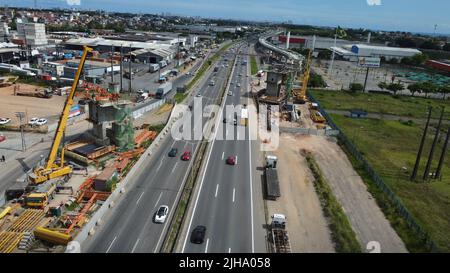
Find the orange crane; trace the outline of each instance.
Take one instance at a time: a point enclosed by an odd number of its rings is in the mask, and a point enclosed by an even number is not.
[[[306,93],[309,80],[310,76],[310,70],[312,58],[312,50],[309,50],[309,52],[306,61],[304,72],[302,77],[301,86],[300,90],[294,90],[293,93],[295,97],[296,101],[302,104],[306,103],[307,101]]]

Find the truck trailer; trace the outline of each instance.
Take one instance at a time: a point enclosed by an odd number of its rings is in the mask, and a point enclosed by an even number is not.
[[[157,99],[161,99],[168,93],[172,90],[172,84],[171,82],[167,82],[167,83],[160,85],[161,86],[157,89],[156,96]]]
[[[264,173],[265,177],[266,191],[266,198],[270,200],[275,200],[279,197],[281,196],[279,185],[279,181],[276,167],[277,163],[277,158],[278,157],[269,155],[267,156],[266,157],[266,164]]]

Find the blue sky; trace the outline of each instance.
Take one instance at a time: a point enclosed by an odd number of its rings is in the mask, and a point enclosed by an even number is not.
[[[439,25],[436,32],[450,34],[450,0],[444,0],[310,0],[168,0],[43,0],[37,0],[39,7],[72,7],[86,9],[101,9],[113,11],[154,13],[169,12],[174,14],[218,18],[245,19],[263,21],[284,21],[291,20],[295,23],[329,26],[358,27],[385,30],[401,30],[432,33],[435,24]],[[34,0],[0,0],[0,5],[19,6],[33,7]],[[70,6],[66,2],[81,2],[81,5]],[[368,2],[382,3],[380,5],[369,5]]]

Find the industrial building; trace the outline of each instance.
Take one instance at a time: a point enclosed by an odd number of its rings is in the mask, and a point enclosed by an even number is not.
[[[428,66],[441,71],[444,72],[448,73],[450,76],[450,60],[444,60],[440,61],[434,60],[428,60],[426,64]]]
[[[386,60],[395,59],[393,58],[400,59],[407,57],[411,57],[417,54],[421,54],[422,52],[416,49],[381,46],[370,45],[364,44],[356,44],[352,45],[346,45],[342,47],[358,56],[362,57],[384,57]]]
[[[18,35],[19,39],[23,40],[26,45],[31,47],[34,48],[44,46],[46,46],[48,43],[46,35],[45,24],[37,23],[17,23],[17,27]]]

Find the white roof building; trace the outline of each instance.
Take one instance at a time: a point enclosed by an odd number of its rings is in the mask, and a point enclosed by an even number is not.
[[[400,59],[407,57],[411,57],[417,54],[421,54],[422,52],[416,49],[381,46],[370,45],[364,44],[356,44],[352,45],[345,45],[341,48],[355,54],[358,56],[371,57],[383,57],[387,59],[387,60],[395,58]]]

